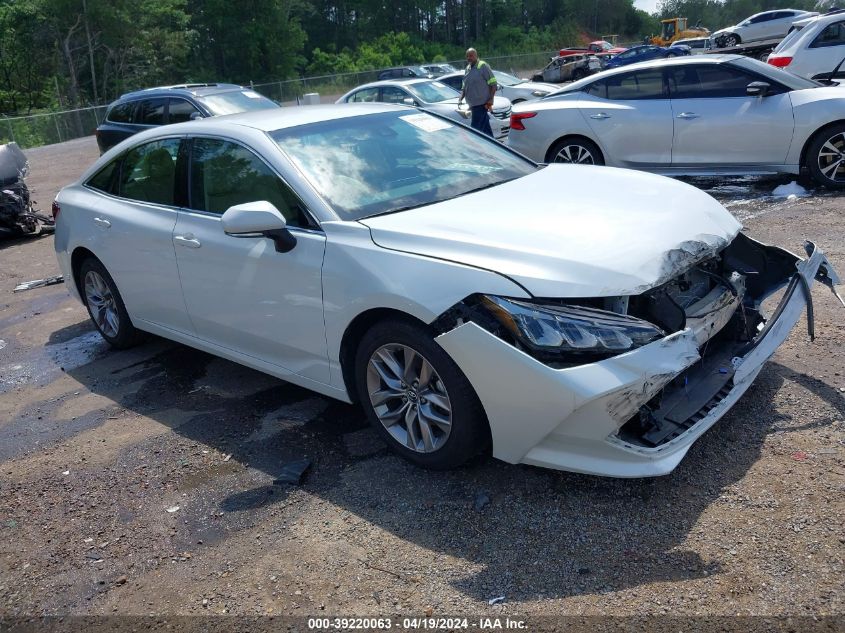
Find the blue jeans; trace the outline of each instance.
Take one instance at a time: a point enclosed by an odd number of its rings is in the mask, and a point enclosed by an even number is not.
[[[493,135],[489,121],[488,112],[485,105],[471,106],[471,127],[492,137]]]

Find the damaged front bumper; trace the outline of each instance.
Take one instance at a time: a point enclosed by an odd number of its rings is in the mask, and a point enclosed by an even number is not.
[[[795,259],[795,273],[781,281],[788,286],[776,310],[753,340],[741,345],[726,346],[720,353],[703,353],[710,341],[701,345],[700,328],[691,326],[638,349],[602,361],[561,369],[551,368],[469,320],[435,338],[466,374],[483,404],[490,424],[494,456],[504,461],[613,477],[643,477],[667,474],[677,466],[695,440],[720,419],[749,387],[765,362],[784,341],[806,308],[812,337],[812,306],[810,290],[816,279],[832,287],[840,281],[822,251],[808,243],[808,260]],[[655,411],[646,407],[661,393],[672,391]],[[696,386],[686,390],[687,381]]]

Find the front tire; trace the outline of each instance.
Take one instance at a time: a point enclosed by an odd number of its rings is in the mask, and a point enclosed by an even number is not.
[[[488,447],[489,431],[481,403],[465,375],[423,327],[407,321],[389,320],[374,325],[363,337],[357,351],[354,366],[358,396],[370,422],[395,453],[420,466],[438,470],[455,468]]]
[[[564,139],[555,144],[549,152],[549,159],[547,162],[580,164],[605,165],[604,160],[598,147],[592,142],[586,139],[580,138],[575,139]]]
[[[805,165],[813,180],[823,186],[833,189],[845,189],[845,124],[837,124],[824,129],[817,133],[811,142],[806,153]]]
[[[81,264],[79,275],[81,293],[90,317],[95,326],[105,340],[115,349],[126,349],[135,345],[141,340],[142,334],[133,325],[114,281],[102,263],[94,257],[90,257]]]
[[[741,43],[741,39],[735,34],[729,34],[724,37],[724,47],[732,47],[736,46]]]

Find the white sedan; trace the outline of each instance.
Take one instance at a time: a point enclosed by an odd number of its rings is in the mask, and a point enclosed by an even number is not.
[[[412,105],[468,125],[472,114],[465,100],[458,106],[460,91],[444,83],[439,79],[421,79],[379,81],[356,87],[339,98],[335,103],[363,103],[377,102]],[[494,138],[503,141],[508,135],[511,110],[511,103],[507,98],[496,95],[494,99],[494,104],[488,116]]]
[[[508,145],[538,162],[573,162],[635,168],[668,175],[807,173],[820,184],[832,188],[845,188],[845,87],[828,87],[783,71],[759,61],[735,55],[708,55],[647,62],[610,70],[575,83],[543,99],[514,106]]]
[[[819,14],[802,10],[788,9],[766,11],[755,14],[736,25],[721,29],[711,34],[710,38],[717,48],[730,47],[745,43],[781,38],[789,32],[793,22]]]
[[[486,450],[504,461],[620,477],[654,476],[672,471],[693,443],[735,403],[800,318],[814,281],[839,282],[823,252],[809,244],[807,259],[751,240],[719,202],[687,184],[635,171],[568,165],[538,166],[486,136],[444,118],[403,106],[361,104],[278,109],[166,126],[138,134],[109,151],[57,197],[55,248],[69,291],[83,301],[103,338],[118,349],[137,343],[142,330],[215,354],[340,400],[360,403],[375,428],[395,452],[424,467],[451,468]],[[761,309],[761,301],[778,292],[781,304],[769,318]]]
[[[558,90],[560,86],[554,84],[525,80],[495,69],[493,72],[497,81],[497,90],[500,96],[507,98],[513,105],[525,101],[540,98]],[[452,88],[460,91],[462,86],[464,76],[464,72],[457,72],[438,77],[438,81],[446,84]]]

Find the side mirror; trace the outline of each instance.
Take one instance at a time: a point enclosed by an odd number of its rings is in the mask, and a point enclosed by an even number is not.
[[[263,200],[231,206],[221,217],[223,232],[234,237],[252,237],[265,236],[273,239],[276,251],[282,253],[290,251],[296,245],[296,239],[286,228],[286,222],[284,217],[272,203]]]
[[[415,106],[417,105],[416,101],[412,98],[408,97],[405,97],[402,101],[403,104],[411,106]]]
[[[765,97],[771,87],[769,83],[760,81],[756,81],[747,85],[746,92],[748,96],[756,96]]]
[[[497,83],[496,91],[500,91],[504,88],[503,87],[502,85]]]
[[[194,111],[196,112],[191,113],[189,121],[190,120],[196,120],[204,118],[202,114],[200,112]]]

